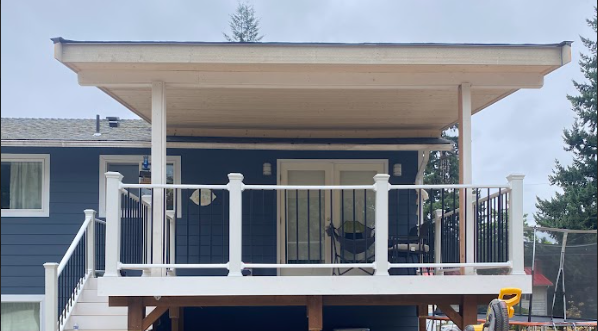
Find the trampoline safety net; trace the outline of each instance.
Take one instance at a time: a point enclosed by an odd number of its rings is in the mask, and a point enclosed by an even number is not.
[[[543,321],[557,319],[566,321],[571,320],[584,321],[582,320],[597,321],[597,238],[596,231],[579,231],[536,227],[526,229],[525,238],[525,269],[526,273],[533,276],[533,293],[525,294],[520,304],[515,311],[517,315],[528,317],[528,321]]]

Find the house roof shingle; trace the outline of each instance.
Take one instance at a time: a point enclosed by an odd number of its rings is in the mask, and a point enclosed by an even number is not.
[[[110,127],[108,119],[100,119],[100,135],[94,135],[96,132],[96,119],[69,119],[47,118],[1,118],[1,140],[54,140],[77,141],[151,141],[151,126],[147,122],[137,119],[120,119],[117,127]]]

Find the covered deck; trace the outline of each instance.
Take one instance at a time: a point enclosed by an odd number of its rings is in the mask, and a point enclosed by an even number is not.
[[[152,125],[151,184],[125,184],[120,173],[106,173],[106,227],[105,272],[98,282],[98,295],[110,296],[113,305],[127,305],[139,321],[143,307],[168,302],[171,307],[245,304],[265,305],[306,304],[315,324],[310,329],[321,329],[321,305],[363,301],[373,304],[434,304],[459,304],[466,309],[452,314],[461,326],[475,320],[475,305],[503,287],[520,287],[526,292],[531,292],[531,278],[525,275],[523,263],[523,175],[511,174],[504,183],[472,183],[471,152],[471,116],[519,89],[542,88],[544,76],[571,61],[569,43],[541,45],[350,44],[118,42],[84,42],[55,39],[55,58],[77,73],[81,86],[96,86]],[[415,153],[416,175],[411,183],[392,182],[390,165],[354,170],[373,174],[366,179],[342,182],[333,168],[293,168],[289,170],[322,171],[325,180],[314,183],[306,176],[296,182],[285,176],[283,164],[272,165],[277,183],[246,182],[241,173],[230,173],[226,182],[167,184],[167,151],[191,143],[198,149],[298,151],[409,151]],[[192,245],[188,218],[184,231],[179,225],[183,214],[201,218],[201,210],[196,213],[169,208],[169,197],[190,199],[194,192],[208,200],[217,195],[219,212],[209,217],[220,217],[221,260],[213,260],[212,243],[215,237],[209,237],[209,259],[201,259],[202,243],[197,261],[181,259],[176,251]],[[430,151],[452,148],[439,142],[441,131],[455,124],[459,124],[459,185],[423,185],[423,173]],[[252,219],[265,215],[258,202],[271,201],[271,230],[276,232],[276,259],[260,262],[246,243],[251,234]],[[339,247],[346,233],[362,236],[360,253]],[[425,207],[425,195],[442,196],[442,203]],[[128,270],[147,277],[121,277]],[[306,217],[306,229],[298,225]]]

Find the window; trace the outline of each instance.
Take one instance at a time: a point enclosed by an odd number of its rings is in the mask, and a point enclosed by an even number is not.
[[[123,176],[122,183],[135,184],[139,183],[139,172],[142,168],[143,159],[143,155],[100,155],[100,167],[99,182],[100,188],[99,217],[105,217],[105,193],[106,182],[105,173],[109,171],[120,172]],[[167,184],[181,184],[180,178],[181,168],[180,169],[181,160],[180,156],[167,156]],[[168,210],[174,210],[174,195],[172,190],[167,190],[167,206]],[[182,206],[181,199],[177,199],[177,217],[181,217],[181,208]],[[142,191],[141,195],[150,193]],[[176,193],[180,196],[180,190]]]
[[[41,330],[41,323],[43,295],[2,295],[1,304],[1,331],[24,331]]]
[[[16,154],[1,154],[1,207],[2,217],[45,217],[49,216],[49,171],[50,155]]]

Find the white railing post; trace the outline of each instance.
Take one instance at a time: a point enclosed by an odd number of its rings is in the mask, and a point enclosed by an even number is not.
[[[84,210],[85,218],[90,220],[86,232],[87,237],[86,242],[86,250],[87,256],[85,261],[86,265],[87,272],[90,277],[95,277],[95,259],[96,255],[95,244],[96,246],[95,237],[95,220],[96,214],[95,210],[88,209]]]
[[[466,224],[465,235],[466,243],[465,262],[469,263],[473,263],[478,261],[475,261],[475,254],[476,250],[475,239],[476,236],[475,231],[476,227],[475,226],[476,219],[474,213],[476,209],[474,206],[476,202],[474,189],[469,188],[464,190],[466,197],[465,212]],[[474,268],[469,268],[464,268],[466,274],[470,275],[475,273]]]
[[[143,235],[143,248],[145,252],[143,260],[143,263],[147,264],[151,263],[152,245],[151,247],[152,230],[150,221],[152,216],[146,214],[146,223],[144,224],[145,232]],[[145,206],[151,206],[152,195],[142,195],[141,199],[142,203],[142,207]],[[151,276],[151,271],[147,269],[143,269],[142,276]],[[151,212],[150,208],[147,209]]]
[[[105,175],[107,180],[106,183],[106,229],[105,260],[105,270],[104,277],[116,277],[120,276],[118,265],[120,258],[120,224],[121,202],[120,187],[123,176],[117,172],[107,172]]]
[[[228,276],[242,276],[242,207],[243,175],[238,173],[232,173],[228,175],[229,180],[228,187],[230,199],[229,210],[229,249]]]
[[[523,202],[523,180],[525,176],[522,174],[512,174],[507,177],[511,188],[511,192],[509,202],[509,222],[508,226],[509,230],[509,241],[508,245],[509,249],[509,258],[512,263],[512,274],[525,274],[524,267],[524,235]]]
[[[442,219],[443,209],[437,209],[434,213],[435,222],[434,243],[434,263],[442,263]],[[436,268],[436,274],[442,274],[442,269],[440,268]]]
[[[169,229],[168,249],[169,251],[169,263],[174,265],[176,257],[176,241],[175,243],[176,238],[175,234],[176,228],[176,212],[172,211],[167,211],[167,217],[166,217]],[[176,269],[173,268],[167,272],[167,276],[176,276]]]
[[[375,276],[388,276],[390,267],[388,256],[388,242],[389,230],[388,213],[389,193],[390,187],[389,180],[390,176],[387,174],[379,174],[373,177],[375,182],[374,187],[376,193],[375,212]]]
[[[44,311],[45,311],[43,324],[46,327],[42,330],[49,331],[58,331],[58,275],[57,271],[58,267],[58,263],[46,263],[43,264],[45,271],[45,284]]]

